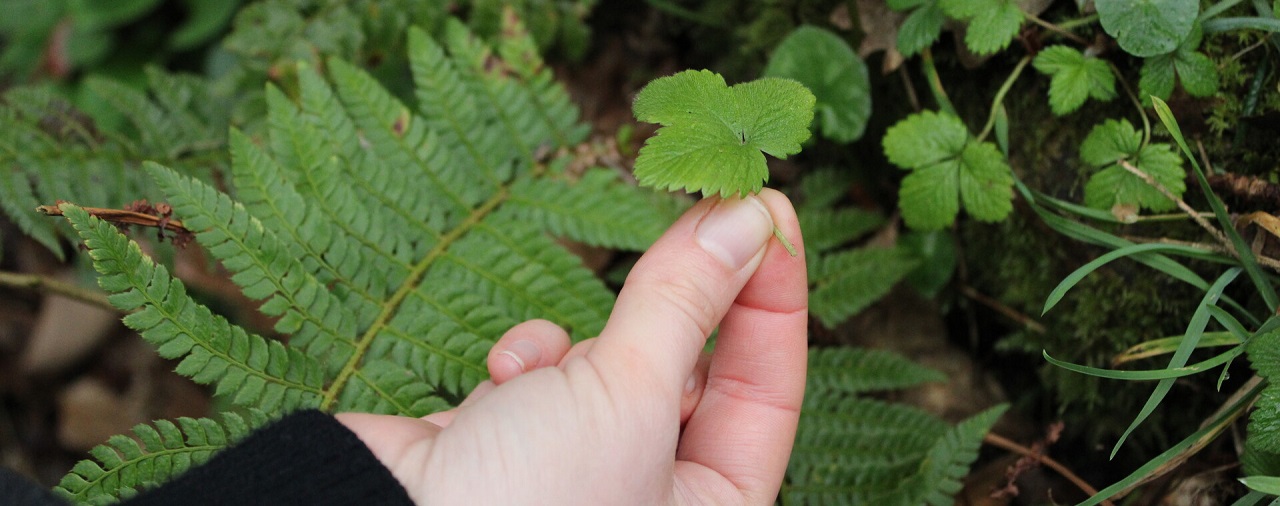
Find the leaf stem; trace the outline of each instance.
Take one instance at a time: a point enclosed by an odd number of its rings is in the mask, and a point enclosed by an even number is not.
[[[798,253],[794,246],[786,237],[780,229],[780,228],[775,225],[773,227],[773,234],[792,257],[798,256]]]
[[[993,100],[989,116],[982,130],[977,137],[978,142],[982,142],[990,133],[995,124],[998,110],[1009,90],[1028,64],[1032,61],[1032,57],[1028,55],[1022,58],[1009,76],[1000,87]]]
[[[1117,66],[1113,62],[1107,61],[1109,65],[1121,86],[1138,111],[1143,124],[1143,140],[1141,144],[1142,147],[1147,146],[1150,140],[1151,130],[1151,126],[1150,121],[1140,99],[1130,86]]]
[[[947,95],[945,90],[942,86],[932,55],[930,48],[924,48],[920,54],[921,56],[922,69],[930,90],[941,110],[955,116],[959,116],[954,106]]]
[[[0,286],[28,289],[59,295],[117,312],[120,310],[110,303],[106,295],[99,291],[93,290],[39,275],[0,271]]]
[[[1081,45],[1086,46],[1090,46],[1090,41],[1063,28],[1028,12],[1024,12],[1025,17],[1035,24]]]
[[[1070,30],[1076,27],[1091,24],[1099,19],[1099,15],[1096,13],[1077,19],[1064,21],[1056,24],[1061,29],[1066,30]]]

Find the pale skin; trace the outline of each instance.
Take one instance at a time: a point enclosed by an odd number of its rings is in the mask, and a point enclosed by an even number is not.
[[[566,332],[548,321],[534,320],[513,327],[494,346],[487,363],[492,379],[479,385],[460,407],[420,418],[348,413],[337,415],[391,471],[417,504],[680,505],[772,505],[780,487],[798,423],[806,372],[807,285],[802,242],[794,210],[784,195],[768,189],[746,200],[704,199],[677,221],[634,267],[600,336],[572,345]],[[774,224],[801,250],[794,258],[771,236]],[[713,356],[701,354],[707,337],[716,326],[720,332]]]

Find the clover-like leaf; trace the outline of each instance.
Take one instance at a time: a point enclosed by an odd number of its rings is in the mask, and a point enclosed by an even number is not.
[[[1180,80],[1185,91],[1192,96],[1203,97],[1210,96],[1217,92],[1219,84],[1219,74],[1216,66],[1211,59],[1196,50],[1199,46],[1202,39],[1202,32],[1197,26],[1185,40],[1180,43],[1175,51],[1146,59],[1140,73],[1139,86],[1144,102],[1148,102],[1151,94],[1165,100],[1172,94],[1176,80]]]
[[[943,228],[953,223],[962,203],[969,214],[980,221],[997,221],[1004,218],[1012,209],[1012,173],[1000,152],[993,144],[972,139],[963,123],[953,115],[925,111],[908,117],[889,129],[882,142],[886,155],[891,162],[913,172],[902,181],[899,198],[899,206],[906,224],[916,230],[934,230]]]
[[[1095,0],[1094,4],[1098,12],[1103,29],[1110,35],[1116,38],[1118,43],[1127,52],[1138,57],[1148,57],[1172,52],[1190,33],[1199,10],[1199,0]]]
[[[985,55],[994,53],[1006,47],[1017,34],[1025,16],[1015,0],[938,0],[939,5],[947,16],[968,22],[969,26],[965,33],[965,45],[976,54]]]
[[[763,73],[767,76],[795,79],[810,89],[816,97],[815,124],[827,138],[840,142],[851,142],[862,136],[871,110],[871,96],[867,67],[854,51],[843,39],[829,31],[810,26],[801,26],[778,45]]]
[[[1081,157],[1087,164],[1103,168],[1095,173],[1085,185],[1085,203],[1093,208],[1110,209],[1117,205],[1136,205],[1155,211],[1172,210],[1177,205],[1156,188],[1122,166],[1121,162],[1129,163],[1149,176],[1176,196],[1181,196],[1185,191],[1185,172],[1182,167],[1180,158],[1169,145],[1159,143],[1142,146],[1140,133],[1127,120],[1108,120],[1093,129],[1081,145]]]
[[[1045,49],[1038,54],[1033,63],[1036,69],[1042,73],[1052,76],[1049,91],[1049,103],[1054,114],[1061,116],[1077,110],[1090,97],[1102,101],[1107,101],[1116,97],[1115,78],[1105,61],[1095,57],[1087,56],[1072,48],[1062,45],[1055,45]]]
[[[934,0],[922,0],[911,2],[888,2],[891,8],[898,11],[915,8],[898,29],[897,40],[897,49],[905,56],[912,56],[933,44],[939,38],[947,16]]]
[[[702,191],[704,195],[741,196],[759,192],[769,175],[763,152],[781,159],[799,152],[802,143],[809,138],[815,100],[814,95],[800,83],[789,79],[765,78],[728,87],[721,75],[705,70],[690,70],[652,81],[637,96],[633,107],[637,120],[662,124],[656,135],[647,140],[636,161],[634,174],[641,185],[669,190]]]

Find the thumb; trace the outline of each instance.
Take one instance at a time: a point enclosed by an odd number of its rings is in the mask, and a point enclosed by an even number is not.
[[[770,194],[727,199],[707,198],[686,212],[640,259],[627,277],[605,329],[588,355],[603,371],[616,371],[632,379],[650,378],[660,384],[665,398],[678,399],[710,332],[716,327],[761,262],[773,231],[773,219],[760,199],[776,192],[765,188]]]

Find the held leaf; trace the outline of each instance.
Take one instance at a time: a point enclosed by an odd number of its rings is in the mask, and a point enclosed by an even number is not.
[[[690,70],[652,81],[637,96],[633,108],[638,120],[662,125],[655,136],[649,139],[641,150],[635,166],[635,175],[640,185],[669,190],[701,191],[706,195],[743,196],[759,192],[769,176],[763,152],[782,159],[800,151],[802,142],[809,138],[815,100],[814,95],[798,82],[779,78],[766,78],[729,87],[720,75],[706,70]]]

